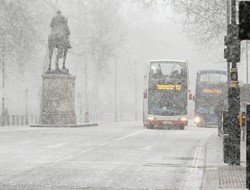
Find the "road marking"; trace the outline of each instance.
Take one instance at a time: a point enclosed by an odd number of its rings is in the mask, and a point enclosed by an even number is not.
[[[201,148],[205,145],[203,144],[207,141],[208,137],[204,137],[199,143],[196,149],[196,150],[192,164],[192,168],[193,167],[191,171],[191,173],[193,173],[197,170],[198,166],[198,161],[200,156]]]
[[[6,146],[0,147],[0,150],[8,148],[14,145],[8,145]]]
[[[65,157],[64,157],[55,161],[43,160],[23,161],[26,163],[48,163],[59,162],[69,164],[91,164],[89,165],[97,164],[95,165],[101,164],[118,165],[133,165],[142,166],[145,164],[141,163],[125,162],[94,162],[88,161],[90,162],[86,161],[68,161],[64,160],[72,157],[74,156],[69,157],[69,156]],[[10,160],[0,160],[0,162],[10,162]]]
[[[73,157],[73,155],[70,155],[66,156],[54,161],[55,162],[61,162],[62,161]]]
[[[85,153],[96,149],[102,147],[111,143],[115,141],[118,141],[123,140],[129,138],[133,136],[135,136],[142,133],[150,131],[148,130],[141,130],[143,131],[138,131],[125,136],[114,139],[104,143],[100,144],[95,147],[90,148],[82,151],[79,153]]]
[[[142,133],[147,132],[149,132],[149,130],[141,130],[143,131],[138,131],[134,133],[121,137],[120,137],[114,140],[117,140],[115,141],[123,140],[129,138],[133,136],[135,136]]]
[[[21,145],[26,144],[33,142],[35,140],[28,140],[30,141],[24,141],[17,144]]]
[[[183,185],[183,190],[198,189],[202,186],[203,180],[205,163],[203,163],[202,154],[203,151],[206,151],[206,145],[208,140],[212,133],[209,133],[208,135],[202,138],[199,142],[197,146],[191,166],[189,167],[190,169],[188,172],[188,173],[185,178],[186,178]],[[206,158],[204,158],[204,162],[206,162]]]
[[[82,153],[89,152],[90,151],[98,148],[99,146],[98,147],[94,147],[84,150],[79,153]]]
[[[98,145],[98,147],[101,147],[107,145],[111,143],[111,140],[110,142],[106,142],[102,144]]]
[[[66,144],[67,143],[59,143],[61,144],[51,145],[47,146],[47,148],[57,148],[62,146]]]
[[[103,143],[91,148],[84,150],[83,150],[79,153],[85,153],[96,149],[102,147],[111,143],[114,141],[124,140],[125,139],[129,138],[133,136],[135,136],[142,133],[150,131],[148,130],[141,130],[143,131],[138,131],[125,136],[114,139],[107,142]],[[69,155],[69,156],[64,157],[55,161],[56,162],[62,162],[60,161],[65,160],[73,157],[73,155]],[[66,143],[62,143],[57,145],[51,146],[49,146],[53,148],[57,147],[62,146]]]
[[[142,163],[138,163],[126,162],[89,162],[85,161],[87,162],[83,161],[82,162],[80,161],[72,161],[74,162],[69,161],[65,161],[65,163],[72,163],[87,164],[92,164],[90,165],[95,164],[103,164],[118,165],[142,165]]]
[[[141,150],[151,150],[153,147],[153,145],[148,145],[146,146],[141,148]]]
[[[212,168],[206,168],[206,170],[218,170],[218,167],[214,167]]]

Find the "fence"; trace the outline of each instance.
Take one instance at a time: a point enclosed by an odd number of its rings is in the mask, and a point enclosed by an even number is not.
[[[96,114],[92,113],[94,114],[89,114],[89,119],[88,117],[89,122],[114,122],[115,120],[115,113],[106,113]],[[127,113],[123,112],[125,113],[117,113],[117,121],[134,121],[135,119],[135,114],[133,113]],[[77,114],[77,123],[84,123],[85,117],[84,115]],[[139,116],[137,116],[137,120],[142,120],[142,118],[139,114]]]
[[[0,126],[23,126],[33,124],[38,124],[39,122],[39,115],[28,115],[28,117],[25,116],[27,115],[1,115],[0,118]],[[90,123],[91,122],[113,122],[115,121],[115,117],[114,113],[104,113],[102,114],[90,114],[88,119]],[[121,114],[118,114],[117,117],[117,121],[132,121],[136,118],[135,117],[133,113],[125,113]],[[85,119],[85,117],[86,116],[77,114],[77,123],[84,123]],[[140,119],[140,118],[141,117],[137,118]]]
[[[1,126],[23,126],[35,123],[38,123],[39,121],[39,116],[37,115],[28,115],[28,117],[25,116],[27,115],[6,115],[4,116],[0,116]]]

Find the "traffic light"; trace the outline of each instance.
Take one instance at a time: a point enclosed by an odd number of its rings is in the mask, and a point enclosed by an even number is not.
[[[227,36],[224,37],[224,43],[226,47],[224,50],[224,58],[227,59],[228,62],[240,62],[240,49],[241,45],[240,41],[238,37],[239,30],[239,26],[235,24],[229,24],[228,27]]]
[[[241,54],[240,53],[241,41],[240,41],[238,36],[239,32],[239,26],[236,24],[231,24],[230,27],[231,32],[232,36],[232,44],[230,48],[230,54],[232,61],[236,62],[240,62],[240,58]]]
[[[231,62],[230,53],[230,44],[232,44],[231,41],[231,36],[230,35],[226,35],[224,38],[224,43],[226,47],[224,50],[224,58],[227,59],[228,62]]]
[[[239,112],[239,117],[238,115],[239,123],[239,127],[241,127],[245,126],[245,112]]]
[[[239,4],[239,39],[242,40],[249,40],[250,38],[250,2],[248,1],[240,1]]]

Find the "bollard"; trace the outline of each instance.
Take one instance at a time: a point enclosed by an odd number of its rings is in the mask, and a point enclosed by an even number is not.
[[[20,126],[24,125],[23,124],[23,117],[24,116],[20,115]]]
[[[26,115],[25,118],[25,124],[26,126],[29,125],[29,115]]]
[[[34,115],[31,115],[30,122],[30,123],[34,124],[32,123],[36,123],[34,121]]]
[[[8,115],[6,115],[6,125],[9,126],[10,126],[10,116]]]
[[[229,122],[230,122],[229,118],[229,114],[228,111],[223,111],[223,157],[224,163],[230,163],[231,161],[230,157],[231,155],[231,144],[232,146],[230,135],[230,127]]]
[[[16,124],[18,127],[19,123],[19,115],[16,115]]]
[[[19,126],[21,122],[20,123],[21,118],[20,120],[20,115],[17,115],[17,125]]]
[[[16,115],[13,115],[13,126],[17,125],[16,124]]]
[[[13,114],[11,117],[11,125],[14,126],[15,122],[15,118]]]

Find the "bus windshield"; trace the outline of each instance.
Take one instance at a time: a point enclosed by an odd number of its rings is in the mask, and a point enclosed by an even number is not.
[[[187,112],[187,68],[185,62],[151,62],[150,66],[149,77],[149,86],[148,91],[149,89],[148,106],[148,114],[167,116],[180,115],[185,115]]]
[[[179,62],[151,62],[150,67],[149,76],[150,76],[149,78],[153,80],[156,79],[164,79],[170,81],[174,81],[182,79],[186,80],[185,79],[187,74],[186,71],[186,67],[185,63]]]
[[[218,73],[203,73],[205,74],[201,74],[200,77],[200,82],[206,82],[212,84],[224,83],[227,82],[227,75]]]

